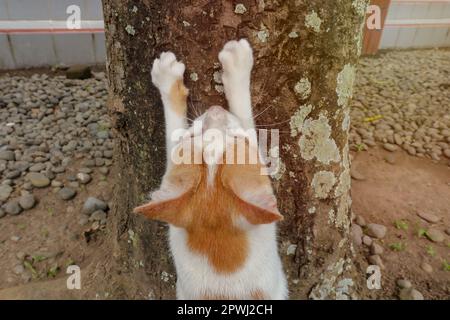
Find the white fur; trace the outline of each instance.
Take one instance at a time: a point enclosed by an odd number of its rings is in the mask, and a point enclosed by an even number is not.
[[[177,272],[177,299],[200,299],[206,295],[232,297],[243,299],[250,299],[251,291],[262,291],[267,299],[286,299],[288,295],[287,285],[280,258],[278,254],[275,223],[263,225],[252,225],[243,218],[233,222],[245,232],[249,243],[249,253],[242,267],[235,272],[228,274],[219,274],[209,262],[207,257],[191,251],[187,245],[187,236],[185,230],[171,225],[169,234],[171,251],[174,259]],[[213,121],[213,126],[220,130],[227,129],[254,129],[254,122],[252,114],[250,88],[250,79],[253,62],[252,50],[248,42],[243,39],[239,41],[229,41],[219,55],[219,59],[222,64],[224,89],[231,113],[227,113],[225,123],[217,123]],[[170,139],[172,131],[187,127],[185,115],[179,115],[171,111],[169,96],[170,89],[174,82],[183,77],[185,67],[181,62],[177,62],[173,53],[162,53],[159,59],[155,60],[152,71],[152,81],[160,90],[164,107],[166,119],[167,146],[168,166],[173,165],[170,160],[171,149],[178,144]],[[204,122],[206,117],[204,113],[199,119]],[[200,134],[194,132],[191,127],[193,135]]]

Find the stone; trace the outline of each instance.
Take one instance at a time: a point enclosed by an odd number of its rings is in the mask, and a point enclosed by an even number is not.
[[[101,210],[106,211],[108,207],[106,203],[103,201],[93,197],[89,197],[85,202],[82,210],[83,214],[89,215],[98,210]]]
[[[41,173],[31,172],[32,173],[28,173],[26,177],[31,183],[34,187],[41,188],[46,187],[50,185],[50,180],[48,177]]]
[[[79,222],[78,220],[79,225],[83,226],[88,224],[89,220],[89,219],[86,215],[82,215],[79,220]]]
[[[357,224],[362,227],[366,226],[366,222],[364,218],[360,215],[356,215],[354,220],[356,224]]]
[[[13,151],[7,150],[3,150],[5,151],[0,151],[0,160],[13,161],[15,160],[15,153]]]
[[[370,237],[366,235],[365,234],[362,238],[362,240],[363,244],[370,247],[373,242],[373,239]]]
[[[379,239],[381,239],[385,237],[387,230],[386,226],[372,223],[367,225],[367,229],[366,231],[369,236]]]
[[[77,178],[80,183],[83,184],[88,184],[92,179],[90,175],[86,173],[81,172],[77,174]]]
[[[18,264],[20,265],[16,265],[13,269],[13,272],[17,275],[18,275],[22,274],[25,270],[24,266],[22,264]]]
[[[396,283],[399,288],[404,289],[408,289],[412,287],[412,285],[410,281],[406,279],[398,279]]]
[[[420,212],[416,214],[426,221],[432,223],[436,223],[440,221],[441,219],[441,218],[431,213],[425,212]]]
[[[372,265],[376,265],[380,267],[382,269],[384,269],[384,265],[382,260],[380,256],[378,255],[371,255],[370,257],[369,255],[368,262]]]
[[[76,65],[69,67],[66,71],[66,78],[69,79],[78,79],[82,80],[86,79],[91,78],[92,75],[90,66],[85,65]]]
[[[362,237],[363,233],[362,229],[359,225],[355,224],[352,224],[351,229],[351,234],[352,240],[354,245],[359,246],[362,244]]]
[[[5,201],[9,198],[13,190],[13,188],[11,186],[7,185],[0,185],[0,201],[4,202]]]
[[[4,207],[5,212],[8,214],[13,215],[17,215],[21,213],[22,212],[22,208],[20,207],[19,202],[18,200],[10,200],[9,203],[8,201]]]
[[[350,171],[351,175],[351,176],[354,180],[358,180],[361,181],[366,180],[366,178],[362,173],[352,166]]]
[[[389,143],[385,143],[383,146],[384,149],[391,152],[394,152],[398,150],[398,147],[395,145]]]
[[[31,209],[35,206],[36,202],[36,200],[33,194],[30,194],[29,193],[22,195],[19,199],[19,203],[21,207],[25,210],[27,210]]]
[[[76,195],[77,194],[76,190],[73,189],[68,187],[61,188],[58,192],[59,197],[63,200],[67,201],[73,199]]]
[[[444,233],[437,229],[435,229],[431,228],[427,230],[426,235],[428,239],[434,242],[439,243],[444,241],[445,237]]]
[[[417,290],[413,288],[404,288],[406,289],[401,289],[399,295],[400,300],[424,300],[424,298],[422,294]]]
[[[100,221],[104,219],[106,219],[107,216],[105,212],[101,210],[96,210],[98,211],[93,212],[89,218],[89,221]]]
[[[382,255],[384,251],[383,247],[377,243],[375,242],[373,242],[370,247],[370,251],[372,255]]]
[[[425,262],[422,262],[421,267],[421,269],[428,273],[432,273],[433,271],[433,269],[431,265]]]

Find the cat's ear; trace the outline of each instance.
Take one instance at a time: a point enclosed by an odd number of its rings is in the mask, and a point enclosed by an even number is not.
[[[151,194],[152,200],[146,204],[135,208],[133,212],[142,214],[148,218],[166,222],[178,227],[185,227],[189,224],[190,218],[189,211],[185,209],[189,206],[189,202],[199,183],[200,179],[200,172],[196,166],[188,166],[180,165],[172,168],[164,177],[160,189]]]
[[[278,210],[276,197],[274,196],[270,180],[267,175],[261,175],[261,165],[225,165],[221,176],[223,185],[232,192],[233,200],[238,212],[244,216],[249,223],[254,224],[267,224],[282,220],[283,217]]]
[[[179,227],[183,227],[187,226],[188,222],[188,217],[184,209],[186,205],[186,201],[189,200],[191,191],[190,190],[178,196],[166,199],[158,197],[157,194],[161,192],[166,193],[161,190],[156,191],[152,194],[154,199],[148,203],[138,207],[134,208],[134,213],[138,213],[143,215],[150,219],[166,222],[175,226]]]

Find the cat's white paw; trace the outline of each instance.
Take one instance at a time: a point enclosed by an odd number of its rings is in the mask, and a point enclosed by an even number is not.
[[[175,82],[183,79],[183,75],[185,70],[185,65],[181,62],[177,62],[175,55],[171,52],[163,52],[160,56],[160,58],[155,59],[153,65],[151,73],[152,79],[153,84],[159,89],[162,94],[169,94],[170,91]]]
[[[250,76],[253,65],[253,55],[251,47],[247,40],[243,39],[237,41],[233,40],[226,43],[223,49],[219,54],[219,60],[222,64],[223,72],[222,79],[225,86],[234,84],[231,82],[239,82],[243,80],[250,80]]]

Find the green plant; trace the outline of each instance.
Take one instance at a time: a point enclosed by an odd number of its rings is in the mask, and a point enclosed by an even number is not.
[[[431,256],[435,256],[436,254],[436,252],[434,248],[430,245],[426,247],[426,249],[427,253]]]
[[[396,220],[394,223],[394,224],[397,229],[404,230],[408,230],[408,226],[409,228],[407,221],[403,220]]]
[[[446,259],[445,261],[444,259],[443,266],[444,271],[450,271],[450,263],[448,263]]]
[[[421,238],[427,236],[427,230],[423,228],[419,228],[417,233],[419,238]]]
[[[47,277],[52,277],[52,278],[56,277],[57,274],[59,270],[59,266],[57,265],[55,265],[51,267],[47,272]]]
[[[399,251],[397,252],[405,250],[406,246],[407,245],[401,242],[395,242],[397,243],[393,243],[389,245],[390,249],[394,251]]]
[[[32,264],[28,261],[24,261],[24,265],[26,269],[27,269],[31,272],[32,276],[34,279],[38,277],[38,274],[36,270]]]

